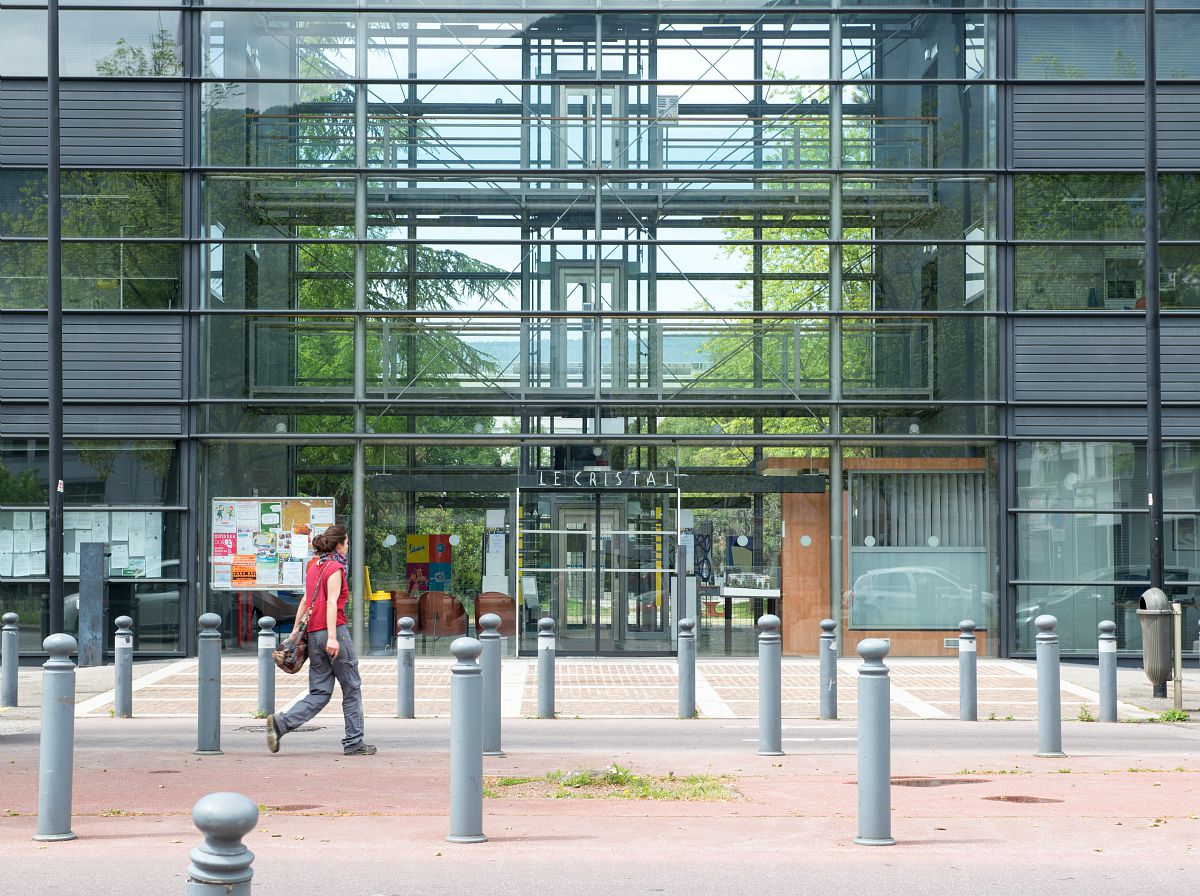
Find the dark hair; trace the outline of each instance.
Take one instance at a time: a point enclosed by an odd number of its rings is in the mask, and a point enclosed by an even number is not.
[[[320,553],[333,553],[342,542],[348,538],[348,532],[346,528],[338,523],[330,526],[321,534],[315,537],[312,541],[313,548]]]

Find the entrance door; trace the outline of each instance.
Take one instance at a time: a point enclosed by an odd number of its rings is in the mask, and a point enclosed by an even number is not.
[[[521,522],[519,556],[519,594],[522,611],[522,651],[536,652],[537,619],[548,615],[556,620],[556,651],[562,653],[580,655],[670,654],[673,648],[674,604],[671,593],[675,547],[673,492],[532,492],[521,493]]]

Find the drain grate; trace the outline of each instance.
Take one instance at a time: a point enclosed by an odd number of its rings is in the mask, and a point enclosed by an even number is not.
[[[316,809],[320,807],[318,805],[300,804],[289,804],[285,805],[271,806],[267,805],[263,806],[263,810],[273,812],[292,812]]]
[[[1022,795],[999,795],[984,797],[985,800],[1018,803],[1062,803],[1063,800],[1056,799]]]
[[[150,770],[147,774],[179,774],[182,773],[178,770]]]
[[[982,778],[960,777],[939,778],[933,777],[901,776],[891,777],[891,784],[896,786],[915,787],[938,787],[952,785],[987,783],[988,779]]]

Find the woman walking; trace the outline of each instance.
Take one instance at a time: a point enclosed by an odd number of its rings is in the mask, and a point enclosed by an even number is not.
[[[373,755],[377,747],[363,742],[363,714],[358,659],[348,630],[345,607],[349,594],[347,553],[349,540],[346,528],[335,523],[312,541],[317,557],[307,570],[305,596],[297,611],[297,622],[302,619],[311,602],[312,610],[306,635],[309,661],[309,693],[288,712],[279,712],[267,717],[267,746],[271,753],[278,752],[281,738],[315,717],[331,700],[334,679],[340,684],[346,733],[342,742],[345,755]]]

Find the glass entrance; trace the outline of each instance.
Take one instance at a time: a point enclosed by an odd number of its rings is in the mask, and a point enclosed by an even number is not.
[[[623,492],[569,492],[559,491],[523,491],[520,496],[519,595],[522,622],[521,651],[536,652],[537,620],[548,615],[556,620],[556,651],[564,654],[607,655],[632,653],[669,654],[674,650],[674,560],[676,553],[675,492],[653,491]]]

